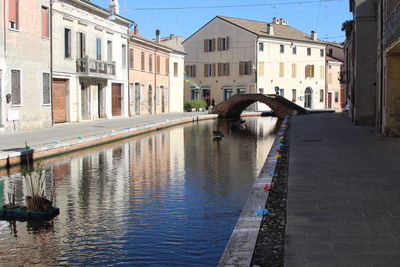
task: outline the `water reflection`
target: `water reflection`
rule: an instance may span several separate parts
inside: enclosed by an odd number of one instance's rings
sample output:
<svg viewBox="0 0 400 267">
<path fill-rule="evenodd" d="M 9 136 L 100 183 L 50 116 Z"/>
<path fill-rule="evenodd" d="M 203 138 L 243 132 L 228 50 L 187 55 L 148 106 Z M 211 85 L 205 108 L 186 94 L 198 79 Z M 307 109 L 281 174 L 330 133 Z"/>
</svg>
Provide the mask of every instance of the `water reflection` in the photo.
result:
<svg viewBox="0 0 400 267">
<path fill-rule="evenodd" d="M 84 154 L 74 155 L 50 164 L 54 179 L 48 179 L 46 190 L 47 196 L 53 191 L 56 206 L 60 208 L 60 215 L 50 222 L 14 222 L 0 221 L 0 263 L 8 265 L 38 264 L 49 265 L 97 265 L 115 264 L 138 265 L 216 265 L 223 251 L 253 183 L 265 160 L 273 140 L 272 134 L 276 121 L 271 118 L 246 119 L 245 128 L 233 132 L 227 121 L 210 121 L 186 126 L 89 151 Z M 4 203 L 6 194 L 15 186 L 17 193 L 17 202 L 22 203 L 24 198 L 23 180 L 17 172 L 0 179 L 0 198 Z M 217 128 L 224 132 L 225 137 L 220 141 L 213 141 L 213 130 Z"/>
</svg>

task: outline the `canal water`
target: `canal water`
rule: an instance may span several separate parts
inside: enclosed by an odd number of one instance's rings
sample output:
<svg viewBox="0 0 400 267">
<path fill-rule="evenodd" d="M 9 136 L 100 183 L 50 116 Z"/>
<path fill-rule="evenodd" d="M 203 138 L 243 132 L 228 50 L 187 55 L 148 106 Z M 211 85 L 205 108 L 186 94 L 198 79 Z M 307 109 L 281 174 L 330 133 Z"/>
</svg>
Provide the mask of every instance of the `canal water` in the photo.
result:
<svg viewBox="0 0 400 267">
<path fill-rule="evenodd" d="M 169 129 L 165 131 L 64 156 L 41 164 L 50 167 L 51 173 L 46 182 L 46 196 L 54 196 L 55 205 L 60 208 L 60 214 L 49 222 L 16 222 L 0 221 L 0 265 L 73 265 L 186 266 L 215 266 L 222 254 L 254 182 L 264 163 L 273 141 L 276 118 L 260 118 L 246 118 L 245 127 L 232 130 L 227 121 L 207 121 Z M 24 181 L 19 172 L 6 174 L 4 170 L 0 179 L 0 202 L 7 202 L 7 193 L 15 189 L 18 203 L 24 204 Z M 213 130 L 221 129 L 225 136 L 221 141 L 213 140 Z"/>
</svg>

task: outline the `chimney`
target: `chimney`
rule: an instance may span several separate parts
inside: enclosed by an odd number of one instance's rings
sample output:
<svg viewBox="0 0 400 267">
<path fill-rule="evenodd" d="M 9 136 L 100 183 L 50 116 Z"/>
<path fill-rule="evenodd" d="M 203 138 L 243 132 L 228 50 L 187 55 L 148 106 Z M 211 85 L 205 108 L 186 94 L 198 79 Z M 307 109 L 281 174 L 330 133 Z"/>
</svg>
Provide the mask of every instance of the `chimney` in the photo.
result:
<svg viewBox="0 0 400 267">
<path fill-rule="evenodd" d="M 110 0 L 109 3 L 109 9 L 111 14 L 113 15 L 115 15 L 113 14 L 118 15 L 120 10 L 119 9 L 119 5 L 118 0 Z"/>
<path fill-rule="evenodd" d="M 280 24 L 280 19 L 276 17 L 274 17 L 272 23 L 275 24 Z"/>
<path fill-rule="evenodd" d="M 311 39 L 315 41 L 317 40 L 317 33 L 316 32 L 312 30 L 311 33 Z"/>
<path fill-rule="evenodd" d="M 280 18 L 280 24 L 283 25 L 287 25 L 288 23 L 286 19 L 282 18 Z"/>
<path fill-rule="evenodd" d="M 156 33 L 156 43 L 160 43 L 160 31 L 158 28 L 155 33 Z"/>
<path fill-rule="evenodd" d="M 171 40 L 174 36 L 174 34 L 170 34 L 170 38 Z"/>
<path fill-rule="evenodd" d="M 134 35 L 138 35 L 139 33 L 138 25 L 135 23 L 134 26 Z"/>
<path fill-rule="evenodd" d="M 274 35 L 273 27 L 274 26 L 268 23 L 267 26 L 266 34 L 267 33 L 269 35 Z"/>
</svg>

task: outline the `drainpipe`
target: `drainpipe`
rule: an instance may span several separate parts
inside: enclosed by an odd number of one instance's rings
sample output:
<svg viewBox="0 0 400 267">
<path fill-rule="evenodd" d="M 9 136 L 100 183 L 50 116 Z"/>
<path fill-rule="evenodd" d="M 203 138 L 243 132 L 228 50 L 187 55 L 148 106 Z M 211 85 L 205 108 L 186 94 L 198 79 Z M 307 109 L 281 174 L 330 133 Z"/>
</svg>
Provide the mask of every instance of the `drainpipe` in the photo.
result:
<svg viewBox="0 0 400 267">
<path fill-rule="evenodd" d="M 50 104 L 51 114 L 51 124 L 53 127 L 54 123 L 54 119 L 53 104 L 53 97 L 52 99 L 53 93 L 53 1 L 55 0 L 50 0 L 50 100 L 51 106 Z"/>
<path fill-rule="evenodd" d="M 157 67 L 157 55 L 158 49 L 156 49 L 154 53 L 154 74 L 155 80 L 154 97 L 154 114 L 157 114 L 157 71 L 156 73 Z"/>
</svg>

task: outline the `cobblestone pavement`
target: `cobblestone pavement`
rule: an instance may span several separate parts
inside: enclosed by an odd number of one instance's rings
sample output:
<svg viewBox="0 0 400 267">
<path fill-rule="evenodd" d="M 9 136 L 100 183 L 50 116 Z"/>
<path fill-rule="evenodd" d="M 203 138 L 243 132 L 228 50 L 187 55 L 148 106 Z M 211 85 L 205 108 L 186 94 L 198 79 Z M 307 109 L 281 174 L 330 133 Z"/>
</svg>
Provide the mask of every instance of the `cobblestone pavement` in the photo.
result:
<svg viewBox="0 0 400 267">
<path fill-rule="evenodd" d="M 292 118 L 290 161 L 289 159 L 289 172 L 285 266 L 400 266 L 400 138 L 381 138 L 373 127 L 351 125 L 350 121 L 339 114 L 313 114 L 305 116 L 297 116 Z"/>
</svg>

